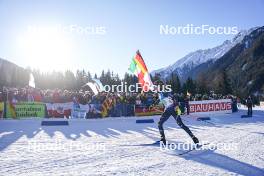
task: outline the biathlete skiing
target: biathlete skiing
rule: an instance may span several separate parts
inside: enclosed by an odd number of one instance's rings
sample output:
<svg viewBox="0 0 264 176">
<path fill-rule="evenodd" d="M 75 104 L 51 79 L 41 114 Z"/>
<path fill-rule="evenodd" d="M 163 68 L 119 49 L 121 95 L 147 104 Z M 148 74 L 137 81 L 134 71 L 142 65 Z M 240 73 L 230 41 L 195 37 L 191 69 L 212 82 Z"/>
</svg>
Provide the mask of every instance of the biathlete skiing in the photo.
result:
<svg viewBox="0 0 264 176">
<path fill-rule="evenodd" d="M 160 101 L 165 107 L 163 114 L 162 114 L 158 123 L 159 133 L 160 131 L 161 138 L 160 142 L 161 142 L 164 144 L 166 144 L 166 140 L 164 131 L 163 126 L 164 122 L 165 122 L 170 118 L 168 117 L 173 116 L 177 123 L 192 139 L 195 144 L 198 144 L 199 142 L 198 138 L 194 136 L 194 135 L 186 125 L 184 125 L 180 116 L 181 115 L 181 111 L 180 111 L 178 102 L 174 96 L 170 96 L 162 99 L 160 97 Z M 155 104 L 158 103 L 157 101 Z"/>
</svg>

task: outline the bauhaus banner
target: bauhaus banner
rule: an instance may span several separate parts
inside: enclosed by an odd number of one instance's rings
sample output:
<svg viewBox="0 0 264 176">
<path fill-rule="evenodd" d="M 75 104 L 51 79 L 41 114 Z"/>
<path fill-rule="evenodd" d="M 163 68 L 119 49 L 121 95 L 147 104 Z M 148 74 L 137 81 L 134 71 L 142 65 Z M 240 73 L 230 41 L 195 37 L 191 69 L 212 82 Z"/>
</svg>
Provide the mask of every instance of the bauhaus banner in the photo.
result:
<svg viewBox="0 0 264 176">
<path fill-rule="evenodd" d="M 223 99 L 219 100 L 212 100 L 194 101 L 190 101 L 189 103 L 190 109 L 190 113 L 200 114 L 217 113 L 232 113 L 232 104 L 231 99 Z"/>
</svg>

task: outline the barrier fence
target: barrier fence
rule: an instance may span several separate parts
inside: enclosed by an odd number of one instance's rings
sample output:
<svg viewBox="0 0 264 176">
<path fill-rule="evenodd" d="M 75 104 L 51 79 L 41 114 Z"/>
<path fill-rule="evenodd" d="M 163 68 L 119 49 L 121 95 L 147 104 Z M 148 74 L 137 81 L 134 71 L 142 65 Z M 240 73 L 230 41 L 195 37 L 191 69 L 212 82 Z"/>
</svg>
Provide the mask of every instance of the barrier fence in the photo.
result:
<svg viewBox="0 0 264 176">
<path fill-rule="evenodd" d="M 70 118 L 102 118 L 102 104 L 85 104 L 87 105 L 76 104 L 72 102 L 64 103 L 52 103 L 30 102 L 21 102 L 13 104 L 8 102 L 4 103 L 5 102 L 0 102 L 0 118 L 8 118 L 35 117 L 39 118 L 50 117 L 65 118 L 63 117 Z M 149 108 L 146 106 L 136 106 L 133 104 L 121 104 L 116 104 L 109 109 L 107 109 L 107 117 L 135 116 L 144 116 L 161 114 L 161 108 L 160 106 Z"/>
<path fill-rule="evenodd" d="M 64 103 L 53 103 L 31 102 L 20 102 L 15 104 L 6 102 L 0 102 L 0 118 L 20 118 L 33 117 L 40 118 L 49 117 L 53 117 L 64 118 L 62 117 L 71 118 L 93 118 L 110 117 L 133 116 L 144 116 L 159 115 L 163 113 L 164 107 L 161 105 L 152 106 L 142 105 L 126 104 L 118 103 L 112 106 L 107 109 L 107 116 L 102 115 L 102 104 L 89 104 L 83 105 L 72 102 Z M 188 114 L 223 113 L 231 113 L 233 109 L 234 105 L 230 99 L 223 99 L 221 100 L 215 100 L 193 101 L 189 101 L 187 107 L 185 103 L 180 103 L 180 108 L 182 113 L 185 113 L 186 109 Z"/>
</svg>

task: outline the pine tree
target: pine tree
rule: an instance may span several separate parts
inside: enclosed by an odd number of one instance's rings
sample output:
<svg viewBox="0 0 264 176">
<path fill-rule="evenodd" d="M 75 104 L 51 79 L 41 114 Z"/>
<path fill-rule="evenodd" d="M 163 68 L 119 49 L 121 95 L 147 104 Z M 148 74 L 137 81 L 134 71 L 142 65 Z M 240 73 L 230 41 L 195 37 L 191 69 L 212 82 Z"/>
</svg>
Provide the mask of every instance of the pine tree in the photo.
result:
<svg viewBox="0 0 264 176">
<path fill-rule="evenodd" d="M 202 74 L 199 74 L 196 80 L 197 88 L 197 93 L 205 94 L 209 92 L 208 84 L 207 83 L 206 78 L 206 74 L 204 73 L 200 73 Z"/>
<path fill-rule="evenodd" d="M 218 92 L 224 95 L 232 94 L 233 90 L 232 92 L 232 89 L 229 78 L 228 77 L 225 70 L 221 70 L 221 77 L 218 87 L 219 85 L 218 90 Z"/>
<path fill-rule="evenodd" d="M 181 85 L 178 75 L 174 73 L 171 73 L 170 79 L 166 82 L 169 86 L 170 84 L 173 92 L 174 93 L 179 93 L 181 90 Z"/>
<path fill-rule="evenodd" d="M 64 75 L 65 79 L 64 77 L 64 84 L 66 89 L 71 90 L 77 89 L 76 84 L 76 79 L 74 73 L 69 70 L 67 70 Z"/>
<path fill-rule="evenodd" d="M 187 92 L 187 91 L 191 93 L 191 94 L 195 94 L 196 92 L 196 85 L 194 81 L 193 81 L 191 77 L 188 77 L 186 81 L 183 85 L 183 93 L 186 94 Z"/>
</svg>

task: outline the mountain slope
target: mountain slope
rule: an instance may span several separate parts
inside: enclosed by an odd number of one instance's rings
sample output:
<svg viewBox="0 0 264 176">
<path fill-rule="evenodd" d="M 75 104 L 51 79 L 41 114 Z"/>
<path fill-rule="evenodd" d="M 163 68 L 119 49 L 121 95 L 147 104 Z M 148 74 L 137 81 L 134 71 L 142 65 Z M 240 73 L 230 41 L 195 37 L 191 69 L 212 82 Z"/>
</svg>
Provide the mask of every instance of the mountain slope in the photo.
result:
<svg viewBox="0 0 264 176">
<path fill-rule="evenodd" d="M 246 30 L 242 31 L 235 36 L 232 40 L 227 40 L 220 45 L 216 47 L 210 49 L 202 50 L 198 50 L 187 55 L 174 63 L 174 64 L 164 68 L 151 72 L 152 76 L 158 73 L 160 74 L 162 78 L 168 78 L 168 76 L 170 76 L 172 72 L 178 74 L 181 80 L 185 80 L 188 77 L 196 74 L 195 70 L 192 70 L 195 68 L 199 70 L 197 71 L 201 70 L 197 68 L 196 67 L 200 65 L 209 61 L 215 61 L 221 57 L 230 50 L 234 46 L 242 41 L 244 37 L 257 28 L 253 28 L 247 31 Z"/>
<path fill-rule="evenodd" d="M 255 30 L 248 35 L 244 37 L 244 39 L 223 56 L 213 63 L 206 69 L 199 73 L 205 75 L 205 79 L 209 86 L 213 87 L 218 80 L 218 76 L 222 74 L 221 73 L 225 72 L 226 73 L 235 93 L 239 94 L 260 93 L 264 87 L 264 26 Z"/>
</svg>

